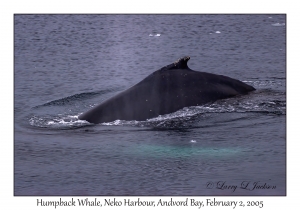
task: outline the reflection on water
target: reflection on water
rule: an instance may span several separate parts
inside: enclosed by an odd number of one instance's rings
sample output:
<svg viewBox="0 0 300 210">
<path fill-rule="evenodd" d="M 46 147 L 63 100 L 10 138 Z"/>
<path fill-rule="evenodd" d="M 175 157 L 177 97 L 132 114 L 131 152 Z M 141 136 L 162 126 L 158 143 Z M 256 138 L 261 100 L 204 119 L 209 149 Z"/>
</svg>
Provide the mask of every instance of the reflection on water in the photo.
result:
<svg viewBox="0 0 300 210">
<path fill-rule="evenodd" d="M 215 159 L 231 157 L 237 157 L 240 155 L 241 149 L 235 148 L 216 148 L 202 147 L 198 145 L 197 146 L 189 145 L 184 146 L 184 145 L 173 146 L 169 145 L 139 145 L 135 148 L 133 148 L 129 151 L 132 155 L 136 155 L 144 157 L 155 158 L 201 158 L 208 159 L 212 158 Z M 191 142 L 195 144 L 197 142 Z"/>
</svg>

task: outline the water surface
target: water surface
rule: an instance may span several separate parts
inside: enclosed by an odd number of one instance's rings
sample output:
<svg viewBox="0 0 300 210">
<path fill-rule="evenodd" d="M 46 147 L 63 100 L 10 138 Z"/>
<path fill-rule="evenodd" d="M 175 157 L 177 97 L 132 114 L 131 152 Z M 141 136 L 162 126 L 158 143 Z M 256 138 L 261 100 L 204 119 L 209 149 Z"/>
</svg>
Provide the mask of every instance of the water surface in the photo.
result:
<svg viewBox="0 0 300 210">
<path fill-rule="evenodd" d="M 272 15 L 15 15 L 14 22 L 14 195 L 286 195 L 286 15 Z M 94 125 L 78 120 L 78 115 L 114 95 L 132 86 L 156 70 L 175 61 L 182 56 L 190 56 L 189 67 L 194 70 L 202 71 L 229 76 L 253 86 L 258 90 L 247 95 L 219 101 L 202 106 L 185 108 L 177 112 L 144 121 L 117 121 Z M 251 190 L 239 188 L 245 182 L 252 186 L 256 183 L 271 187 Z M 227 185 L 235 185 L 239 187 L 234 193 L 231 189 L 223 189 Z"/>
</svg>

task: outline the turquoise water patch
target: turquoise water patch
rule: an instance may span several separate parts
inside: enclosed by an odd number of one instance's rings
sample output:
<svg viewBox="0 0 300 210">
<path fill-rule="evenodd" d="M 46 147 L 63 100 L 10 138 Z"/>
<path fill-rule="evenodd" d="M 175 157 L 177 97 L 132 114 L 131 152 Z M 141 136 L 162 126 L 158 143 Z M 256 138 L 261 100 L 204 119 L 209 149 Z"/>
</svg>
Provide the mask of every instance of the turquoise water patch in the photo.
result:
<svg viewBox="0 0 300 210">
<path fill-rule="evenodd" d="M 221 158 L 234 156 L 238 155 L 241 151 L 241 149 L 237 148 L 222 148 L 206 147 L 186 145 L 138 145 L 129 152 L 133 154 L 140 156 L 158 158 L 188 158 L 192 157 L 211 158 Z"/>
</svg>

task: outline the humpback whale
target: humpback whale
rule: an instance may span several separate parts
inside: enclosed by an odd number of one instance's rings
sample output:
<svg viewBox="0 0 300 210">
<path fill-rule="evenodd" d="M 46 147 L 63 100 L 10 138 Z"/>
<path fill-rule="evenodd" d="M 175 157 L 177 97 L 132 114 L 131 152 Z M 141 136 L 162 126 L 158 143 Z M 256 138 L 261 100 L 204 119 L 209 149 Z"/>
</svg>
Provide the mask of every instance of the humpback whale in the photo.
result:
<svg viewBox="0 0 300 210">
<path fill-rule="evenodd" d="M 238 95 L 245 94 L 256 89 L 240 81 L 226 76 L 192 70 L 188 67 L 187 63 L 190 58 L 189 55 L 179 59 L 173 63 L 162 68 L 154 72 L 140 82 L 128 89 L 114 96 L 77 117 L 81 120 L 85 120 L 94 124 L 118 120 L 133 120 L 142 121 L 162 115 L 174 112 L 185 107 L 193 106 L 197 106 Z"/>
</svg>

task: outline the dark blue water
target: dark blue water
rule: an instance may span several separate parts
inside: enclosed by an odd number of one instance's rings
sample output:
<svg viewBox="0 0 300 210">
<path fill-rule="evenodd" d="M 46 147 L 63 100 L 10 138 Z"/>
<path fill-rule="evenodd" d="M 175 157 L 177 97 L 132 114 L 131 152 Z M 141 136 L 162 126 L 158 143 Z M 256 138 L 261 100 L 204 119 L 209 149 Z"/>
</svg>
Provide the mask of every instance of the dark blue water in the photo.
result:
<svg viewBox="0 0 300 210">
<path fill-rule="evenodd" d="M 286 15 L 272 15 L 15 15 L 14 22 L 14 195 L 286 195 Z M 96 125 L 77 119 L 78 115 L 114 95 L 135 84 L 156 70 L 175 61 L 182 56 L 190 56 L 189 67 L 194 70 L 226 75 L 254 86 L 257 90 L 245 96 L 240 96 L 197 107 L 187 107 L 177 112 L 140 122 L 136 121 L 117 121 Z M 234 192 L 230 186 L 239 186 Z M 252 188 L 259 185 L 263 187 Z"/>
</svg>

